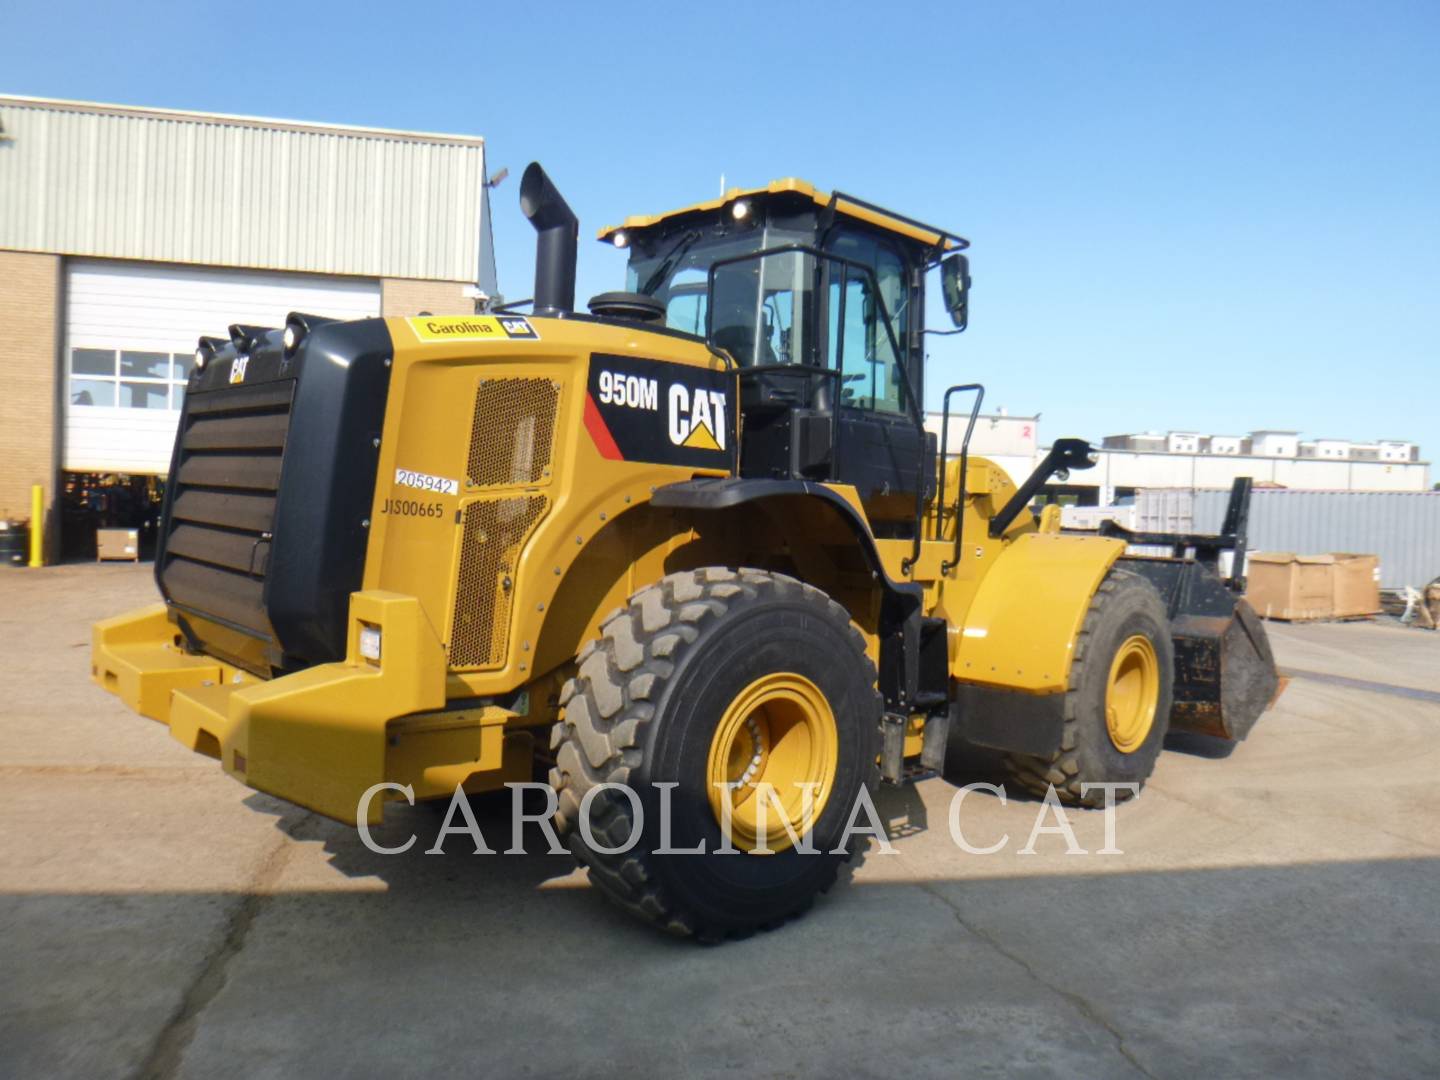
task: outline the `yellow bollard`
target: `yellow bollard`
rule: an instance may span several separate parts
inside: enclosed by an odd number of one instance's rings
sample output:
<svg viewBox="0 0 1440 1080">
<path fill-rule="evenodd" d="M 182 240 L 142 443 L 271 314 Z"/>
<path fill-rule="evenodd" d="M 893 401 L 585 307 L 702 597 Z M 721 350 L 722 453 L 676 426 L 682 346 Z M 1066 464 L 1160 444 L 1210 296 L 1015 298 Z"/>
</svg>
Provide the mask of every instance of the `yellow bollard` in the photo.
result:
<svg viewBox="0 0 1440 1080">
<path fill-rule="evenodd" d="M 32 487 L 32 499 L 29 541 L 30 542 L 29 567 L 34 568 L 42 567 L 44 563 L 43 557 L 44 509 L 43 486 L 35 483 Z"/>
</svg>

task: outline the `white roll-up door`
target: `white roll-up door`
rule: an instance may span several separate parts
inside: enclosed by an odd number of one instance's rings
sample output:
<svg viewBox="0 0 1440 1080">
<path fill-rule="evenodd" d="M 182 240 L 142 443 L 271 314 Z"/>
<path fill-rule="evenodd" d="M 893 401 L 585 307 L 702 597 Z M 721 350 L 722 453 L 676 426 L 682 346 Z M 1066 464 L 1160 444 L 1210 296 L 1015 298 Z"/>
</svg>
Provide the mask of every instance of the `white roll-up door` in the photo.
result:
<svg viewBox="0 0 1440 1080">
<path fill-rule="evenodd" d="M 375 280 L 75 259 L 67 264 L 65 313 L 67 397 L 64 469 L 77 472 L 166 473 L 186 376 L 199 335 L 225 337 L 230 323 L 280 327 L 291 310 L 346 319 L 379 315 L 381 289 Z"/>
</svg>

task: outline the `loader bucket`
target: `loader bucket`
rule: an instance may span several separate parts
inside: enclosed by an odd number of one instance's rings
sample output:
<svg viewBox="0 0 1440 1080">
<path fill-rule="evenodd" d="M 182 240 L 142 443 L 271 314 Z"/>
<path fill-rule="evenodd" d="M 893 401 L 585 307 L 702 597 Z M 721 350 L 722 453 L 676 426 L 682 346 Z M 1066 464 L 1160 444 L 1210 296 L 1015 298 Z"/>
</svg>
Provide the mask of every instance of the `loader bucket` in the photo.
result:
<svg viewBox="0 0 1440 1080">
<path fill-rule="evenodd" d="M 1273 702 L 1280 681 L 1263 625 L 1246 600 L 1237 599 L 1232 617 L 1182 615 L 1172 620 L 1176 661 L 1175 697 L 1171 723 L 1172 730 L 1186 730 L 1238 741 L 1246 737 L 1258 718 Z"/>
<path fill-rule="evenodd" d="M 1208 565 L 1180 559 L 1126 557 L 1120 561 L 1125 569 L 1144 575 L 1156 585 L 1169 608 L 1175 652 L 1175 679 L 1171 729 L 1199 733 L 1234 741 L 1244 739 L 1263 712 L 1275 701 L 1280 681 L 1263 623 L 1244 599 L 1237 597 Z"/>
</svg>

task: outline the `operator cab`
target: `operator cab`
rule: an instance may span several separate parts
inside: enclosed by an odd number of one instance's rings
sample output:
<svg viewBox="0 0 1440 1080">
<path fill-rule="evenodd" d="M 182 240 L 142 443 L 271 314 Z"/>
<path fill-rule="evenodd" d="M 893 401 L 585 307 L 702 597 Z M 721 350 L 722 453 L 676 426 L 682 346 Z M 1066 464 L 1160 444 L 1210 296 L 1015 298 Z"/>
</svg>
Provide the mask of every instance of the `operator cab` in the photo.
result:
<svg viewBox="0 0 1440 1080">
<path fill-rule="evenodd" d="M 590 305 L 598 316 L 651 318 L 671 331 L 700 337 L 738 366 L 742 417 L 739 474 L 746 477 L 837 482 L 855 485 L 874 522 L 887 521 L 895 535 L 909 535 L 935 476 L 935 438 L 924 431 L 922 417 L 925 272 L 940 265 L 945 301 L 958 330 L 965 327 L 968 280 L 964 239 L 839 193 L 824 194 L 803 181 L 789 179 L 758 189 L 728 191 L 722 198 L 656 217 L 636 217 L 600 232 L 600 239 L 628 251 L 627 291 L 598 297 Z"/>
</svg>

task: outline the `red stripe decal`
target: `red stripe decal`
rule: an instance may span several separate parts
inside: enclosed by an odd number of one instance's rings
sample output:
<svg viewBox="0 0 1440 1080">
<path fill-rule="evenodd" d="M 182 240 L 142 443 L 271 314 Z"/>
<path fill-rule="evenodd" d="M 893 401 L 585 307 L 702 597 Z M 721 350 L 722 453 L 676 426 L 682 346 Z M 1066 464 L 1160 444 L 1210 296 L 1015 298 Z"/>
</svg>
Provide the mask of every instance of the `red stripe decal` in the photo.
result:
<svg viewBox="0 0 1440 1080">
<path fill-rule="evenodd" d="M 597 449 L 604 458 L 611 460 L 623 460 L 623 456 L 598 409 L 592 397 L 587 393 L 584 405 L 583 422 Z"/>
</svg>

